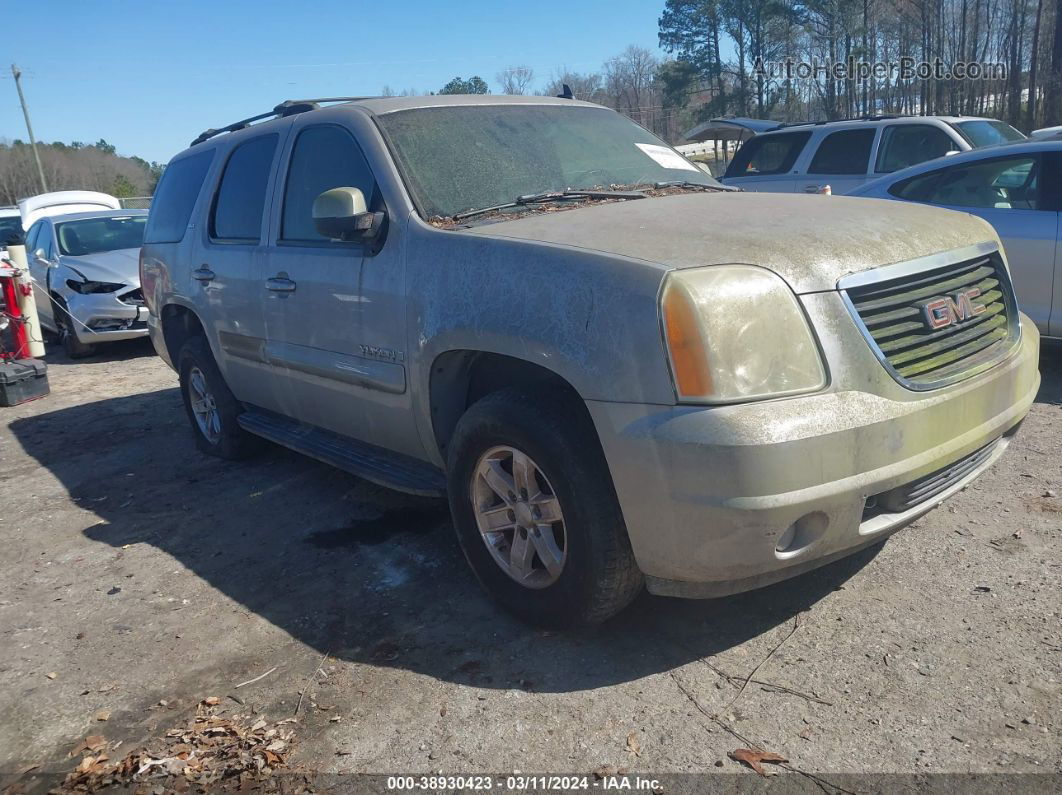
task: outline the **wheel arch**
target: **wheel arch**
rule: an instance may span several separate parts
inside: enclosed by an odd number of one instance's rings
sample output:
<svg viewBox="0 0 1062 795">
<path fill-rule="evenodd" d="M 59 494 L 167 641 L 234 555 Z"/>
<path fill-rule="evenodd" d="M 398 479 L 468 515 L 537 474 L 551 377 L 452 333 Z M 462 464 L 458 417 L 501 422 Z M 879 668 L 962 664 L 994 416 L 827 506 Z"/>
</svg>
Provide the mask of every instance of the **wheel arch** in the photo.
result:
<svg viewBox="0 0 1062 795">
<path fill-rule="evenodd" d="M 182 304 L 171 303 L 164 306 L 160 313 L 160 324 L 166 349 L 171 362 L 176 366 L 180 349 L 187 340 L 194 336 L 201 335 L 206 337 L 205 328 L 202 322 L 194 310 Z"/>
<path fill-rule="evenodd" d="M 530 391 L 546 390 L 567 396 L 593 427 L 589 413 L 579 392 L 567 379 L 551 369 L 519 357 L 482 350 L 466 349 L 455 349 L 439 353 L 432 362 L 429 383 L 429 404 L 433 439 L 441 459 L 445 461 L 449 442 L 460 418 L 471 405 L 487 395 L 508 387 L 522 387 Z"/>
</svg>

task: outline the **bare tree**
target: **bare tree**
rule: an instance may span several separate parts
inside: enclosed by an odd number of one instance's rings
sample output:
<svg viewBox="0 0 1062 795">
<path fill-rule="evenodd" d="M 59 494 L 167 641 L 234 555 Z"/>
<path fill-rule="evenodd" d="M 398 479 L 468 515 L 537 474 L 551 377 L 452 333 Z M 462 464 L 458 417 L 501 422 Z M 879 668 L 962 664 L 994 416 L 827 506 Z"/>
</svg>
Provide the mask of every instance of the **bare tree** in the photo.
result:
<svg viewBox="0 0 1062 795">
<path fill-rule="evenodd" d="M 533 69 L 526 65 L 508 66 L 496 75 L 496 82 L 500 84 L 502 94 L 513 95 L 523 95 L 527 93 L 534 77 Z"/>
<path fill-rule="evenodd" d="M 597 73 L 580 73 L 563 68 L 556 71 L 543 91 L 544 95 L 558 95 L 562 93 L 564 85 L 568 85 L 576 99 L 593 102 L 602 102 L 606 97 L 603 86 L 603 80 L 601 75 Z"/>
</svg>

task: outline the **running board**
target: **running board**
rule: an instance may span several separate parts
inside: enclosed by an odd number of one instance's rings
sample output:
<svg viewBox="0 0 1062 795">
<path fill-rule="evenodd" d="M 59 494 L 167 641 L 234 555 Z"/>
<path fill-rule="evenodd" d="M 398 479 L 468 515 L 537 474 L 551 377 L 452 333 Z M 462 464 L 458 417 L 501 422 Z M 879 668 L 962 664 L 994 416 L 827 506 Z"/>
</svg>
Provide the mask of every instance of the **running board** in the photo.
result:
<svg viewBox="0 0 1062 795">
<path fill-rule="evenodd" d="M 314 426 L 303 424 L 289 418 L 261 410 L 244 411 L 238 418 L 239 425 L 249 432 L 372 482 L 396 490 L 423 496 L 441 497 L 446 495 L 446 479 L 441 471 L 427 463 L 354 440 Z"/>
</svg>

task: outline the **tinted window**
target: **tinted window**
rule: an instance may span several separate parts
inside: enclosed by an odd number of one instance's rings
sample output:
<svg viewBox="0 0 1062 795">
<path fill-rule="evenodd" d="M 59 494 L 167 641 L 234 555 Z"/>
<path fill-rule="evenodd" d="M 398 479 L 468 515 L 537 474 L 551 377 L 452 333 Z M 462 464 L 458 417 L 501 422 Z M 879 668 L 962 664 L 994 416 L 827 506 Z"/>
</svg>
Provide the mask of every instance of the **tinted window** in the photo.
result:
<svg viewBox="0 0 1062 795">
<path fill-rule="evenodd" d="M 193 208 L 215 152 L 210 150 L 173 161 L 165 169 L 155 193 L 145 236 L 145 242 L 154 243 L 178 242 L 183 238 Z"/>
<path fill-rule="evenodd" d="M 80 256 L 118 250 L 138 248 L 142 245 L 147 216 L 144 215 L 95 218 L 64 222 L 56 224 L 56 231 L 60 252 L 65 255 Z"/>
<path fill-rule="evenodd" d="M 989 209 L 1039 209 L 1039 203 L 1037 159 L 1030 156 L 982 161 L 950 167 L 898 183 L 893 189 L 894 194 L 904 198 L 957 207 Z"/>
<path fill-rule="evenodd" d="M 797 158 L 811 135 L 811 132 L 793 132 L 795 133 L 776 134 L 753 137 L 740 148 L 726 172 L 725 177 L 753 176 L 784 173 L 791 170 Z"/>
<path fill-rule="evenodd" d="M 871 149 L 876 130 L 870 129 L 845 130 L 832 133 L 824 138 L 814 156 L 808 170 L 811 174 L 863 174 L 867 173 Z"/>
<path fill-rule="evenodd" d="M 360 149 L 350 134 L 338 126 L 326 125 L 306 128 L 297 138 L 292 154 L 285 188 L 281 239 L 293 241 L 327 241 L 315 229 L 312 216 L 312 205 L 317 196 L 326 191 L 338 187 L 351 187 L 361 189 L 370 208 L 376 203 L 374 178 Z"/>
<path fill-rule="evenodd" d="M 957 144 L 942 130 L 929 124 L 890 125 L 884 128 L 877 161 L 876 172 L 887 173 L 943 156 L 949 151 L 958 149 Z"/>
<path fill-rule="evenodd" d="M 0 248 L 4 247 L 12 238 L 22 240 L 22 228 L 21 217 L 18 215 L 0 217 Z"/>
<path fill-rule="evenodd" d="M 259 241 L 270 171 L 278 139 L 276 133 L 252 139 L 241 144 L 233 151 L 227 162 L 215 200 L 211 221 L 211 236 L 218 239 Z"/>
</svg>

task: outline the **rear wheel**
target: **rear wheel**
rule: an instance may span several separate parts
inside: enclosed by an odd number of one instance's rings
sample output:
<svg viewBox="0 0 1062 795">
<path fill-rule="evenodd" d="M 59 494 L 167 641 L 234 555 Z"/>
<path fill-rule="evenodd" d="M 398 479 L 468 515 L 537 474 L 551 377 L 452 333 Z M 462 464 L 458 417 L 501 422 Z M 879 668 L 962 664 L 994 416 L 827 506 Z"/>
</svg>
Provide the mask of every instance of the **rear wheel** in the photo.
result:
<svg viewBox="0 0 1062 795">
<path fill-rule="evenodd" d="M 74 330 L 74 325 L 76 321 L 72 319 L 65 303 L 60 299 L 56 299 L 56 305 L 54 309 L 55 323 L 59 340 L 66 355 L 72 359 L 85 358 L 92 355 L 96 352 L 96 345 L 83 343 L 79 340 Z"/>
<path fill-rule="evenodd" d="M 598 623 L 620 611 L 639 594 L 644 580 L 636 565 L 606 462 L 593 429 L 581 408 L 547 395 L 508 389 L 491 394 L 474 404 L 461 419 L 452 438 L 448 458 L 450 507 L 461 546 L 472 568 L 488 592 L 521 618 L 541 626 L 568 626 Z"/>
<path fill-rule="evenodd" d="M 227 459 L 243 459 L 256 452 L 263 444 L 262 440 L 240 427 L 237 418 L 243 408 L 228 388 L 218 368 L 205 338 L 197 335 L 185 342 L 178 355 L 178 369 L 182 396 L 198 448 L 205 453 Z"/>
</svg>

